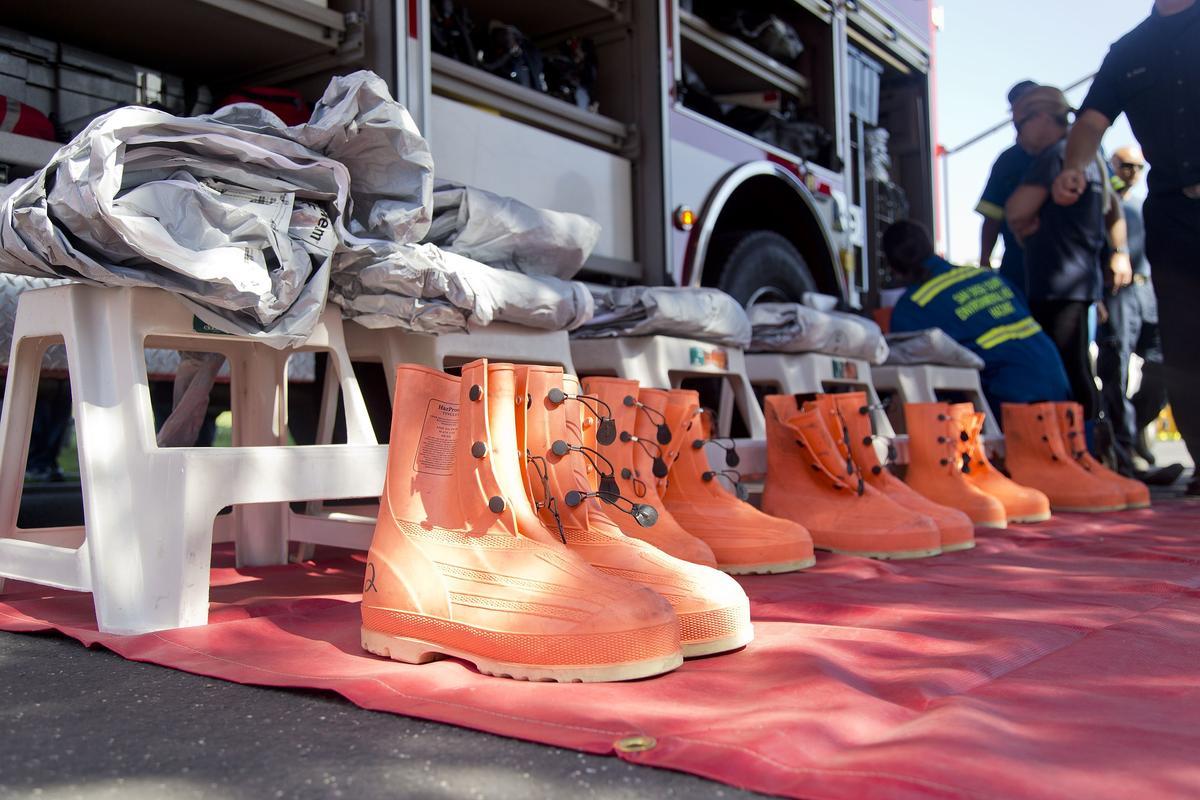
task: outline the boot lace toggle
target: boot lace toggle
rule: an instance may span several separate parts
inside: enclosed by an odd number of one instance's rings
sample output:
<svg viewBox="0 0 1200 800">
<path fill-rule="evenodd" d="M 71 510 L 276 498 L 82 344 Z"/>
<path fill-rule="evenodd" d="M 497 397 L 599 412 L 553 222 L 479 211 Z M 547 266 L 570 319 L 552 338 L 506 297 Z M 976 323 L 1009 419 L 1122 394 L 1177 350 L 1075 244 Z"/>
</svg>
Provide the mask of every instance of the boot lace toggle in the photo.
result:
<svg viewBox="0 0 1200 800">
<path fill-rule="evenodd" d="M 633 395 L 626 395 L 623 400 L 625 406 L 634 408 L 646 415 L 650 422 L 656 426 L 656 439 L 659 445 L 668 445 L 672 439 L 672 434 L 664 414 L 640 402 Z"/>
<path fill-rule="evenodd" d="M 556 406 L 560 405 L 568 400 L 572 400 L 586 407 L 598 420 L 596 435 L 596 441 L 602 445 L 609 445 L 616 441 L 616 424 L 609 404 L 597 396 L 583 394 L 571 395 L 558 388 L 553 388 L 548 391 L 546 400 Z"/>
<path fill-rule="evenodd" d="M 571 490 L 564 496 L 564 502 L 571 508 L 577 507 L 589 498 L 595 497 L 611 505 L 620 511 L 629 514 L 640 527 L 647 528 L 653 526 L 658 520 L 658 512 L 653 506 L 634 502 L 618 494 L 611 494 L 603 490 L 584 492 L 577 490 Z"/>
<path fill-rule="evenodd" d="M 542 496 L 546 498 L 545 502 L 535 500 L 534 505 L 537 510 L 546 510 L 552 515 L 560 538 L 563 543 L 567 543 L 564 529 L 557 505 L 557 501 L 551 492 L 548 465 L 544 457 L 534 455 L 526 450 L 526 460 L 533 465 L 542 486 Z"/>
<path fill-rule="evenodd" d="M 653 461 L 652 472 L 656 478 L 666 478 L 669 473 L 669 469 L 663 456 L 663 452 L 660 445 L 625 431 L 620 433 L 620 440 L 625 443 L 637 444 L 647 456 L 651 457 Z"/>
</svg>

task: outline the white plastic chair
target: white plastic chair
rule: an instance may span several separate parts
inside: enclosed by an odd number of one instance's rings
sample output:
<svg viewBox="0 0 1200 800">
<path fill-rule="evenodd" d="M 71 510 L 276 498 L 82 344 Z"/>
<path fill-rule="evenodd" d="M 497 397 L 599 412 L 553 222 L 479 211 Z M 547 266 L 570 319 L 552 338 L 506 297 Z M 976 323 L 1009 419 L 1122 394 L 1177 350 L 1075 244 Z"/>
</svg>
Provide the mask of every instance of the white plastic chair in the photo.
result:
<svg viewBox="0 0 1200 800">
<path fill-rule="evenodd" d="M 342 340 L 340 316 L 328 310 L 302 350 L 328 350 L 347 408 L 348 445 L 286 446 L 286 360 L 292 351 L 279 351 L 245 337 L 198 332 L 191 312 L 173 296 L 155 289 L 71 285 L 26 292 L 19 302 L 0 429 L 0 576 L 92 593 L 100 631 L 129 634 L 207 623 L 211 543 L 219 510 L 236 507 L 217 524 L 232 531 L 239 565 L 285 564 L 289 540 L 326 540 L 343 527 L 335 520 L 303 517 L 290 512 L 287 502 L 377 495 L 382 491 L 387 448 L 376 443 Z M 17 520 L 40 362 L 46 346 L 65 343 L 72 393 L 86 524 L 79 528 L 19 529 Z M 230 360 L 233 385 L 234 448 L 157 447 L 144 356 L 147 347 L 220 352 Z"/>
<path fill-rule="evenodd" d="M 890 393 L 902 404 L 940 401 L 939 392 L 954 392 L 962 395 L 985 414 L 983 434 L 992 446 L 1002 445 L 1003 437 L 995 416 L 983 392 L 978 371 L 971 368 L 925 364 L 921 365 L 887 365 L 875 367 L 873 375 L 876 389 L 882 393 Z"/>
</svg>

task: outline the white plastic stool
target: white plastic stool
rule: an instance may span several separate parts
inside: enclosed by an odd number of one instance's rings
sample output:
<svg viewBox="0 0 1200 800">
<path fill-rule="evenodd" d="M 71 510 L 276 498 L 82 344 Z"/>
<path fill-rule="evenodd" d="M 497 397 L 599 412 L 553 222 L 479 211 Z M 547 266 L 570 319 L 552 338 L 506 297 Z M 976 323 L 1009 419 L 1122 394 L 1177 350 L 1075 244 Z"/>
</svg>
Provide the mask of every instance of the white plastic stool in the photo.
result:
<svg viewBox="0 0 1200 800">
<path fill-rule="evenodd" d="M 970 368 L 935 365 L 886 365 L 876 367 L 873 374 L 876 389 L 893 393 L 902 404 L 913 403 L 938 402 L 938 392 L 956 392 L 963 395 L 985 414 L 984 435 L 995 442 L 1003 438 L 1000 428 L 982 390 L 978 371 Z"/>
<path fill-rule="evenodd" d="M 732 423 L 733 406 L 737 407 L 753 439 L 765 440 L 765 419 L 753 394 L 742 350 L 695 340 L 659 335 L 636 337 L 618 337 L 571 340 L 571 353 L 581 376 L 614 376 L 638 381 L 640 385 L 652 388 L 679 388 L 684 379 L 698 377 L 719 377 L 724 379 L 720 404 L 717 410 L 717 433 L 721 436 L 729 436 Z"/>
<path fill-rule="evenodd" d="M 335 311 L 325 313 L 303 350 L 328 350 L 348 411 L 348 445 L 286 446 L 286 360 L 292 351 L 279 351 L 245 337 L 199 332 L 189 309 L 166 292 L 143 288 L 109 288 L 71 285 L 25 292 L 18 306 L 0 432 L 0 576 L 92 593 L 100 631 L 135 633 L 207 623 L 210 557 L 214 521 L 222 507 L 237 507 L 220 524 L 233 527 L 239 565 L 285 564 L 289 538 L 307 542 L 337 522 L 291 514 L 287 502 L 379 495 L 383 485 L 387 448 L 376 444 L 342 339 L 340 318 Z M 85 518 L 81 528 L 21 529 L 16 525 L 40 364 L 46 346 L 65 343 L 73 400 Z M 145 347 L 221 352 L 231 363 L 235 448 L 157 448 L 144 356 Z"/>
<path fill-rule="evenodd" d="M 350 321 L 345 323 L 345 335 L 348 352 L 352 361 L 380 363 L 384 365 L 389 391 L 394 392 L 395 366 L 401 363 L 416 363 L 440 370 L 483 358 L 495 361 L 562 366 L 566 372 L 574 372 L 567 331 L 547 331 L 503 323 L 494 323 L 462 333 L 431 335 L 414 333 L 393 328 L 371 329 Z"/>
<path fill-rule="evenodd" d="M 844 388 L 853 391 L 861 391 L 867 394 L 874 430 L 879 436 L 894 437 L 892 425 L 880 407 L 879 397 L 875 390 L 871 364 L 865 360 L 832 356 L 820 353 L 747 353 L 745 357 L 747 370 L 752 384 L 771 393 L 795 394 L 824 393 Z"/>
</svg>

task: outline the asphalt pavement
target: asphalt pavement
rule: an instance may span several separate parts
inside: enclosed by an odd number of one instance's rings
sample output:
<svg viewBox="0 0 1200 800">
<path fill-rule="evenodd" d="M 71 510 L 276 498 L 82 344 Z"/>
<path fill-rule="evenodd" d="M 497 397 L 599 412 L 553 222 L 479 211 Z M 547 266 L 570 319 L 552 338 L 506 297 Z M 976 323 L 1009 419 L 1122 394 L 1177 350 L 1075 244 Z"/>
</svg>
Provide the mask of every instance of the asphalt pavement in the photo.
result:
<svg viewBox="0 0 1200 800">
<path fill-rule="evenodd" d="M 613 757 L 594 756 L 390 714 L 363 710 L 331 693 L 244 686 L 123 659 L 103 649 L 89 649 L 60 635 L 0 634 L 0 798 L 148 800 L 298 798 L 470 798 L 510 800 L 537 798 L 748 798 L 761 796 L 681 773 L 630 764 Z"/>
</svg>

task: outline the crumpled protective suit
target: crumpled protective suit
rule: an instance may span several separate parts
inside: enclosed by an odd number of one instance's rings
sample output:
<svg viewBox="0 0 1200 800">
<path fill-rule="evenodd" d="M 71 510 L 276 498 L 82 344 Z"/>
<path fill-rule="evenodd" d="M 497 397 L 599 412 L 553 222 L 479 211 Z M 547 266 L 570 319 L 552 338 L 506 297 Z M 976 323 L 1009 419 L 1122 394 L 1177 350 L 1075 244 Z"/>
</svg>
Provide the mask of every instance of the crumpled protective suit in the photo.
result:
<svg viewBox="0 0 1200 800">
<path fill-rule="evenodd" d="M 748 310 L 753 329 L 753 339 L 750 350 L 754 352 L 782 352 L 786 353 L 815 352 L 833 356 L 862 359 L 874 364 L 883 364 L 888 355 L 888 345 L 878 325 L 870 320 L 850 314 L 833 311 L 823 311 L 796 303 L 758 303 Z"/>
<path fill-rule="evenodd" d="M 601 228 L 596 221 L 578 214 L 531 207 L 514 198 L 498 195 L 479 188 L 439 182 L 433 194 L 433 222 L 424 240 L 446 250 L 493 266 L 536 275 L 548 275 L 563 279 L 572 278 L 582 267 L 598 241 Z"/>
<path fill-rule="evenodd" d="M 744 349 L 750 342 L 751 326 L 744 310 L 735 299 L 718 289 L 703 287 L 651 287 L 635 286 L 612 289 L 589 285 L 595 298 L 596 312 L 591 321 L 574 331 L 573 335 L 580 338 L 628 336 L 666 335 L 696 339 Z"/>
<path fill-rule="evenodd" d="M 203 321 L 222 331 L 252 336 L 279 348 L 301 342 L 310 334 L 327 296 L 330 274 L 364 268 L 398 271 L 391 283 L 411 304 L 439 308 L 442 313 L 395 317 L 393 324 L 425 331 L 462 330 L 471 317 L 523 319 L 515 304 L 535 295 L 545 306 L 527 310 L 531 319 L 579 318 L 578 290 L 557 295 L 555 284 L 539 284 L 539 293 L 530 293 L 520 275 L 515 291 L 506 290 L 505 273 L 486 273 L 487 267 L 454 259 L 431 264 L 412 244 L 424 237 L 432 220 L 433 161 L 430 151 L 407 111 L 390 97 L 385 82 L 370 72 L 334 77 L 308 123 L 289 128 L 267 110 L 251 104 L 232 105 L 206 117 L 182 118 L 140 107 L 120 108 L 95 120 L 32 178 L 13 184 L 0 205 L 0 270 L 26 275 L 63 277 L 97 284 L 159 287 L 180 295 Z M 407 281 L 403 276 L 442 267 L 455 273 L 439 280 Z M 344 277 L 338 297 L 353 303 L 359 281 Z M 451 297 L 438 292 L 455 282 L 469 288 Z"/>
<path fill-rule="evenodd" d="M 933 364 L 982 370 L 986 363 L 982 358 L 959 343 L 939 328 L 931 328 L 923 330 L 909 332 L 889 333 L 886 338 L 889 346 L 889 352 L 886 363 L 892 365 Z"/>
</svg>

